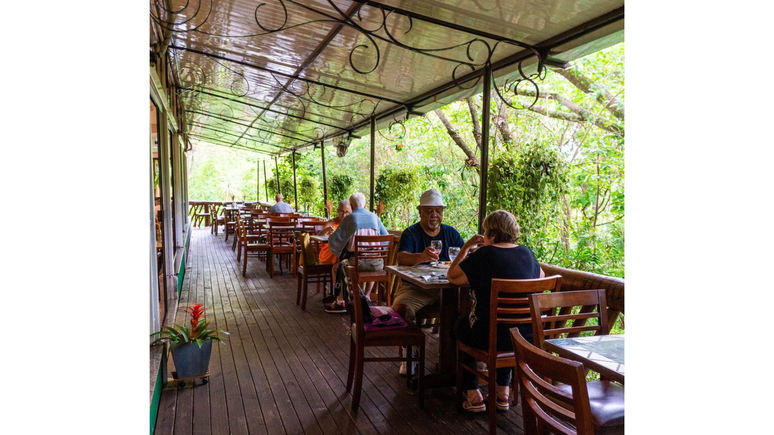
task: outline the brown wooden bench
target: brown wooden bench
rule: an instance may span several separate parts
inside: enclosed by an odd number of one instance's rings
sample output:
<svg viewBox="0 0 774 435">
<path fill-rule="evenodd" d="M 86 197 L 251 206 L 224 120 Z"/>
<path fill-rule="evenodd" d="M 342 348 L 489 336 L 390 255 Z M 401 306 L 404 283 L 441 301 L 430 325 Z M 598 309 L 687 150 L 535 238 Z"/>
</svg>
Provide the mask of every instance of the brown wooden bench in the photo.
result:
<svg viewBox="0 0 774 435">
<path fill-rule="evenodd" d="M 612 277 L 570 269 L 543 263 L 540 263 L 541 267 L 547 276 L 558 275 L 562 275 L 562 282 L 561 291 L 583 290 L 594 289 L 605 289 L 607 302 L 609 325 L 612 326 L 618 318 L 620 314 L 624 314 L 624 279 Z"/>
</svg>

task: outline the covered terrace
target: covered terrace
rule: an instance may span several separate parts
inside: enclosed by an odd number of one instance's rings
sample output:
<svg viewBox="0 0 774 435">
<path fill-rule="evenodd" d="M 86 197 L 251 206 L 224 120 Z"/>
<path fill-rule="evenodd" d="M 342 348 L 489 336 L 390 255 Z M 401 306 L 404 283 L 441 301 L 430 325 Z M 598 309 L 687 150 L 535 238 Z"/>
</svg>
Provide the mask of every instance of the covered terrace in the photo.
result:
<svg viewBox="0 0 774 435">
<path fill-rule="evenodd" d="M 295 281 L 288 273 L 269 279 L 259 262 L 252 263 L 244 278 L 228 244 L 207 229 L 193 229 L 189 205 L 185 152 L 201 142 L 278 157 L 316 147 L 335 147 L 343 158 L 352 138 L 371 137 L 370 210 L 374 210 L 374 146 L 376 135 L 399 135 L 404 121 L 467 96 L 483 93 L 484 108 L 502 92 L 537 90 L 547 65 L 558 66 L 624 40 L 624 1 L 557 1 L 548 3 L 487 1 L 269 1 L 257 4 L 238 0 L 185 1 L 167 0 L 150 4 L 152 164 L 158 181 L 152 185 L 151 242 L 151 331 L 185 320 L 184 307 L 201 302 L 218 328 L 232 332 L 225 346 L 216 346 L 211 365 L 211 382 L 193 389 L 163 390 L 166 362 L 160 349 L 151 348 L 151 433 L 373 433 L 486 432 L 486 417 L 456 414 L 453 388 L 430 391 L 425 410 L 419 410 L 392 362 L 367 366 L 361 411 L 352 413 L 345 387 L 348 356 L 347 323 L 342 319 L 295 307 Z M 490 114 L 483 110 L 478 227 L 485 216 Z M 524 432 L 518 405 L 497 421 L 501 433 Z M 439 337 L 428 331 L 428 372 L 433 372 Z M 618 292 L 610 292 L 608 304 L 615 315 L 623 310 L 623 284 Z M 324 153 L 320 153 L 323 169 L 323 202 L 327 202 Z M 577 288 L 597 283 L 599 278 L 586 276 Z"/>
</svg>

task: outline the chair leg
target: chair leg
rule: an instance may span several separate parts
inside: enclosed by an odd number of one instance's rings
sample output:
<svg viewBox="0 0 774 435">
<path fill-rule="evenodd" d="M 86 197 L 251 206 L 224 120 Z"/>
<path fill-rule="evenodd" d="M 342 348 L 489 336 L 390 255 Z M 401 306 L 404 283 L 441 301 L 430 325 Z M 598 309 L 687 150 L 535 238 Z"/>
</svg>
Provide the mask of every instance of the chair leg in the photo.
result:
<svg viewBox="0 0 774 435">
<path fill-rule="evenodd" d="M 423 342 L 419 347 L 419 359 L 418 377 L 419 401 L 419 408 L 424 410 L 424 382 L 423 382 L 425 363 L 425 346 Z"/>
<path fill-rule="evenodd" d="M 243 263 L 242 272 L 243 277 L 246 276 L 246 272 L 248 260 L 248 258 L 247 249 L 245 245 L 244 250 L 244 259 Z"/>
<path fill-rule="evenodd" d="M 352 382 L 354 377 L 354 373 L 356 358 L 356 345 L 354 340 L 350 337 L 350 352 L 349 357 L 350 355 L 349 368 L 347 378 L 346 391 L 351 393 Z"/>
<path fill-rule="evenodd" d="M 240 246 L 238 250 L 237 251 L 237 262 L 241 261 L 241 255 L 243 247 L 246 251 L 246 246 L 242 247 L 240 242 Z M 246 253 L 245 256 L 246 258 Z"/>
<path fill-rule="evenodd" d="M 303 278 L 302 296 L 302 311 L 305 311 L 306 303 L 307 303 L 308 291 L 308 276 L 305 274 Z"/>
<path fill-rule="evenodd" d="M 458 345 L 457 343 L 456 354 L 456 387 L 457 395 L 456 399 L 457 405 L 457 411 L 461 413 L 463 409 L 461 398 L 463 397 L 463 392 L 462 375 L 463 371 L 462 366 L 462 356 Z"/>
<path fill-rule="evenodd" d="M 496 364 L 488 366 L 488 384 L 487 405 L 487 409 L 489 421 L 489 434 L 496 434 L 497 420 L 496 391 Z"/>
<path fill-rule="evenodd" d="M 358 410 L 362 389 L 362 383 L 364 364 L 364 346 L 356 346 L 357 350 L 356 351 L 357 359 L 355 363 L 354 388 L 353 392 L 352 405 L 352 410 L 356 412 Z"/>
<path fill-rule="evenodd" d="M 302 278 L 300 275 L 299 275 L 298 280 L 297 278 L 298 283 L 297 287 L 297 297 L 296 304 L 300 306 L 301 300 Z"/>
</svg>

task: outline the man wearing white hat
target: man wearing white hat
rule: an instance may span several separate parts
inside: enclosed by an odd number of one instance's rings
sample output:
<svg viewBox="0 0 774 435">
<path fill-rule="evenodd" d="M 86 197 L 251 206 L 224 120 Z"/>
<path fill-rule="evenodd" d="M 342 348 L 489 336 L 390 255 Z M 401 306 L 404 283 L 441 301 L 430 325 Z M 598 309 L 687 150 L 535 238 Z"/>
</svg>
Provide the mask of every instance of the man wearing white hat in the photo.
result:
<svg viewBox="0 0 774 435">
<path fill-rule="evenodd" d="M 449 261 L 448 249 L 453 246 L 460 247 L 464 245 L 464 241 L 456 229 L 448 225 L 442 224 L 444 210 L 446 206 L 439 191 L 435 189 L 429 189 L 421 195 L 418 208 L 420 215 L 420 221 L 403 231 L 401 237 L 398 249 L 397 260 L 398 264 L 412 266 L 422 263 L 437 261 Z M 392 306 L 405 320 L 414 320 L 417 311 L 426 306 L 439 302 L 440 291 L 425 290 L 405 281 L 396 291 Z M 435 240 L 443 242 L 440 250 L 433 249 L 430 243 Z M 401 364 L 400 373 L 406 375 L 406 367 L 405 362 Z"/>
</svg>

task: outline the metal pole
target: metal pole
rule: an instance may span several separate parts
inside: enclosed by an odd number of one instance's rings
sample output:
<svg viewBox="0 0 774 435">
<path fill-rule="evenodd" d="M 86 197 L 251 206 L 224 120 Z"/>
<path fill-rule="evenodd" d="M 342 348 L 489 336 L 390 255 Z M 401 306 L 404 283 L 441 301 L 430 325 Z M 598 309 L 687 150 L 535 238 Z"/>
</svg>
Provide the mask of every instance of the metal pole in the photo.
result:
<svg viewBox="0 0 774 435">
<path fill-rule="evenodd" d="M 327 206 L 328 197 L 327 196 L 327 183 L 325 165 L 324 141 L 321 141 L 321 146 L 322 168 L 323 187 L 324 193 L 324 210 L 326 219 L 330 219 L 329 214 L 326 206 Z"/>
<path fill-rule="evenodd" d="M 256 185 L 257 193 L 256 200 L 260 202 L 260 161 L 261 160 L 257 161 L 257 172 Z"/>
<path fill-rule="evenodd" d="M 268 179 L 266 173 L 266 163 L 264 159 L 263 162 L 264 178 L 265 192 L 266 198 L 266 202 L 269 202 L 268 189 Z"/>
<path fill-rule="evenodd" d="M 376 131 L 375 124 L 375 117 L 372 115 L 370 119 L 370 130 L 371 128 L 370 136 L 371 146 L 370 153 L 371 151 L 370 160 L 370 211 L 374 213 L 374 198 L 375 182 L 374 178 L 375 168 L 375 135 Z"/>
<path fill-rule="evenodd" d="M 277 189 L 277 193 L 281 193 L 280 183 L 280 179 L 278 167 L 278 161 L 277 156 L 274 157 L 275 163 L 275 169 L 276 179 Z"/>
<path fill-rule="evenodd" d="M 295 204 L 295 210 L 298 211 L 298 202 L 297 187 L 296 170 L 295 149 L 292 153 L 293 175 L 294 198 Z"/>
<path fill-rule="evenodd" d="M 490 116 L 491 88 L 491 84 L 492 68 L 490 63 L 485 64 L 483 87 L 482 124 L 482 135 L 480 185 L 478 220 L 478 224 L 479 234 L 483 234 L 483 221 L 486 215 L 488 167 Z"/>
</svg>

